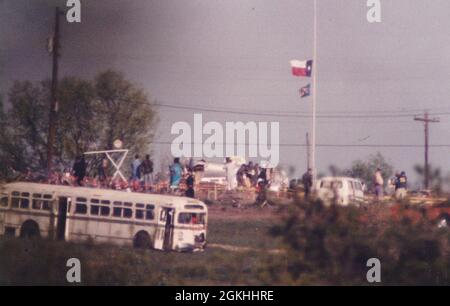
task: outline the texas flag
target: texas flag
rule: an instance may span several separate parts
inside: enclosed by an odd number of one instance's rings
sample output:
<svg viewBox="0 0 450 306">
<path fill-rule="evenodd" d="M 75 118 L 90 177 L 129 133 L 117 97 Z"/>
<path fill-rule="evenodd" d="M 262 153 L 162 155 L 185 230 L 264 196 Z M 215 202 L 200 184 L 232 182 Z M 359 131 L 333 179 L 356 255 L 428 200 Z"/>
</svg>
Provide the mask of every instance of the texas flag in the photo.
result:
<svg viewBox="0 0 450 306">
<path fill-rule="evenodd" d="M 313 61 L 311 60 L 302 61 L 296 60 L 291 60 L 290 62 L 292 69 L 292 71 L 293 75 L 298 76 L 303 76 L 310 77 L 312 72 L 312 67 Z"/>
</svg>

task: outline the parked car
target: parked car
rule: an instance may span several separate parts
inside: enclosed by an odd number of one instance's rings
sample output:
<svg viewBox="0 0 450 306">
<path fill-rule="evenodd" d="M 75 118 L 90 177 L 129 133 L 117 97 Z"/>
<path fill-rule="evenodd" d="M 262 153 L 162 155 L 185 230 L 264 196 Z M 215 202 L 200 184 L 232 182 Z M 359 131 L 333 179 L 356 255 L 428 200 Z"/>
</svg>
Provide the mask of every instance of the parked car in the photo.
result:
<svg viewBox="0 0 450 306">
<path fill-rule="evenodd" d="M 364 195 L 363 186 L 360 180 L 358 179 L 347 177 L 326 177 L 319 179 L 316 183 L 316 190 L 318 198 L 328 204 L 334 201 L 339 205 L 346 206 L 350 204 L 358 204 L 364 202 Z"/>
</svg>

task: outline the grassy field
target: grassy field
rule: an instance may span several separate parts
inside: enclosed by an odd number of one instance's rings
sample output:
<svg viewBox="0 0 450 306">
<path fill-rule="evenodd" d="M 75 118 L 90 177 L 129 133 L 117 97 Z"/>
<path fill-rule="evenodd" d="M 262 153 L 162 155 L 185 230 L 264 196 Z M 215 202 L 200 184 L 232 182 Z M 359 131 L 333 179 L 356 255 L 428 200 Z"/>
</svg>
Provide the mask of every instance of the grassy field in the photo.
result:
<svg viewBox="0 0 450 306">
<path fill-rule="evenodd" d="M 67 259 L 74 257 L 80 259 L 82 267 L 82 285 L 263 285 L 272 283 L 272 277 L 267 274 L 267 263 L 278 259 L 281 255 L 268 254 L 267 250 L 280 246 L 280 242 L 269 235 L 268 231 L 276 222 L 272 211 L 255 209 L 242 210 L 236 209 L 223 210 L 219 209 L 211 209 L 208 232 L 208 242 L 212 245 L 203 252 L 190 254 L 149 250 L 140 250 L 104 245 L 77 244 L 43 240 L 0 239 L 0 285 L 20 284 L 27 285 L 35 284 L 42 285 L 66 285 Z M 230 251 L 221 247 L 236 246 L 237 250 Z"/>
<path fill-rule="evenodd" d="M 81 260 L 81 285 L 367 285 L 367 259 L 378 258 L 382 263 L 383 285 L 450 285 L 450 228 L 438 228 L 435 223 L 424 217 L 423 208 L 402 204 L 396 218 L 391 218 L 390 208 L 384 204 L 374 204 L 363 208 L 334 206 L 326 207 L 317 202 L 295 204 L 278 214 L 275 208 L 263 207 L 235 208 L 218 204 L 211 205 L 208 224 L 208 246 L 204 252 L 192 253 L 165 252 L 150 250 L 138 250 L 107 245 L 77 244 L 44 240 L 33 240 L 0 238 L 0 285 L 66 285 L 67 260 L 73 257 Z"/>
</svg>

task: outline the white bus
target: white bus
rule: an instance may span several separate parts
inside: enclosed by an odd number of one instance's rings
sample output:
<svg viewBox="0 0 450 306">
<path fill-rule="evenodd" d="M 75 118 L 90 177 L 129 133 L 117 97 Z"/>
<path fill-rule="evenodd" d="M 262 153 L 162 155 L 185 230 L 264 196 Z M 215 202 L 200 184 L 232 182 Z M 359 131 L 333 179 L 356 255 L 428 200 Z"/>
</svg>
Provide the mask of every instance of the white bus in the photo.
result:
<svg viewBox="0 0 450 306">
<path fill-rule="evenodd" d="M 202 250 L 206 244 L 207 216 L 207 208 L 205 204 L 195 199 L 163 195 L 139 193 L 92 188 L 77 187 L 21 182 L 2 185 L 0 189 L 0 233 L 6 236 L 27 237 L 36 236 L 59 240 L 72 241 L 91 241 L 97 243 L 111 243 L 121 245 L 130 245 L 141 248 L 152 248 L 162 250 L 193 251 Z"/>
</svg>

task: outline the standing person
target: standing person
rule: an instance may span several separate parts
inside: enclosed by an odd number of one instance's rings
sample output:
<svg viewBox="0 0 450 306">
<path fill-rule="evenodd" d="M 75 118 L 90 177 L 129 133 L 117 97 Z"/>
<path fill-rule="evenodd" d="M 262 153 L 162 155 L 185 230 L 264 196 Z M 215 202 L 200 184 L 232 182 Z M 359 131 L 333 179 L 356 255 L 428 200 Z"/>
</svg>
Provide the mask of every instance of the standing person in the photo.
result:
<svg viewBox="0 0 450 306">
<path fill-rule="evenodd" d="M 255 173 L 254 165 L 252 161 L 249 161 L 248 165 L 247 166 L 247 171 L 246 175 L 251 186 L 253 184 Z"/>
<path fill-rule="evenodd" d="M 242 164 L 239 168 L 236 174 L 236 179 L 239 187 L 240 186 L 244 186 L 244 180 L 246 169 L 246 165 L 244 164 Z"/>
<path fill-rule="evenodd" d="M 108 164 L 108 160 L 105 158 L 103 158 L 101 163 L 98 168 L 98 178 L 100 187 L 105 187 L 106 184 L 107 186 L 107 182 Z"/>
<path fill-rule="evenodd" d="M 313 183 L 312 169 L 310 168 L 308 168 L 307 172 L 304 173 L 302 177 L 302 182 L 304 187 L 305 199 L 306 200 L 307 200 L 311 191 Z"/>
<path fill-rule="evenodd" d="M 76 182 L 78 186 L 82 186 L 83 185 L 82 181 L 83 182 L 86 172 L 86 164 L 85 160 L 84 155 L 82 155 L 77 157 L 72 169 L 74 175 L 76 179 Z"/>
<path fill-rule="evenodd" d="M 232 160 L 231 158 L 227 157 L 226 160 L 225 168 L 227 180 L 227 190 L 232 190 L 236 188 L 237 186 L 237 176 L 236 178 L 237 172 L 237 168 L 235 164 Z"/>
<path fill-rule="evenodd" d="M 182 167 L 180 164 L 180 159 L 178 158 L 174 158 L 174 162 L 173 165 L 170 166 L 170 188 L 175 189 L 177 189 L 179 186 L 182 176 L 182 171 L 183 173 Z"/>
<path fill-rule="evenodd" d="M 260 167 L 258 163 L 257 162 L 254 166 L 254 173 L 255 171 L 252 184 L 255 186 L 259 185 L 258 184 L 258 179 L 260 171 Z"/>
<path fill-rule="evenodd" d="M 396 185 L 396 189 L 395 196 L 396 198 L 401 200 L 405 198 L 407 193 L 407 177 L 405 172 L 403 170 L 397 178 Z"/>
<path fill-rule="evenodd" d="M 143 161 L 141 165 L 141 169 L 143 174 L 145 187 L 145 190 L 151 189 L 153 184 L 153 163 L 150 159 L 150 155 L 147 154 L 144 161 Z"/>
<path fill-rule="evenodd" d="M 384 182 L 380 168 L 377 168 L 375 173 L 374 178 L 375 192 L 376 200 L 379 201 L 383 199 L 383 192 Z"/>
<path fill-rule="evenodd" d="M 132 181 L 139 180 L 140 178 L 140 170 L 141 162 L 137 153 L 135 156 L 135 158 L 131 165 L 132 173 L 132 178 L 131 176 Z"/>
<path fill-rule="evenodd" d="M 264 186 L 268 184 L 267 170 L 266 168 L 262 168 L 258 175 L 258 181 L 261 180 L 262 180 L 262 181 L 264 185 Z"/>
<path fill-rule="evenodd" d="M 189 171 L 186 180 L 187 189 L 185 193 L 186 197 L 194 198 L 195 196 L 195 192 L 194 187 L 195 179 L 193 174 L 192 171 Z"/>
</svg>

